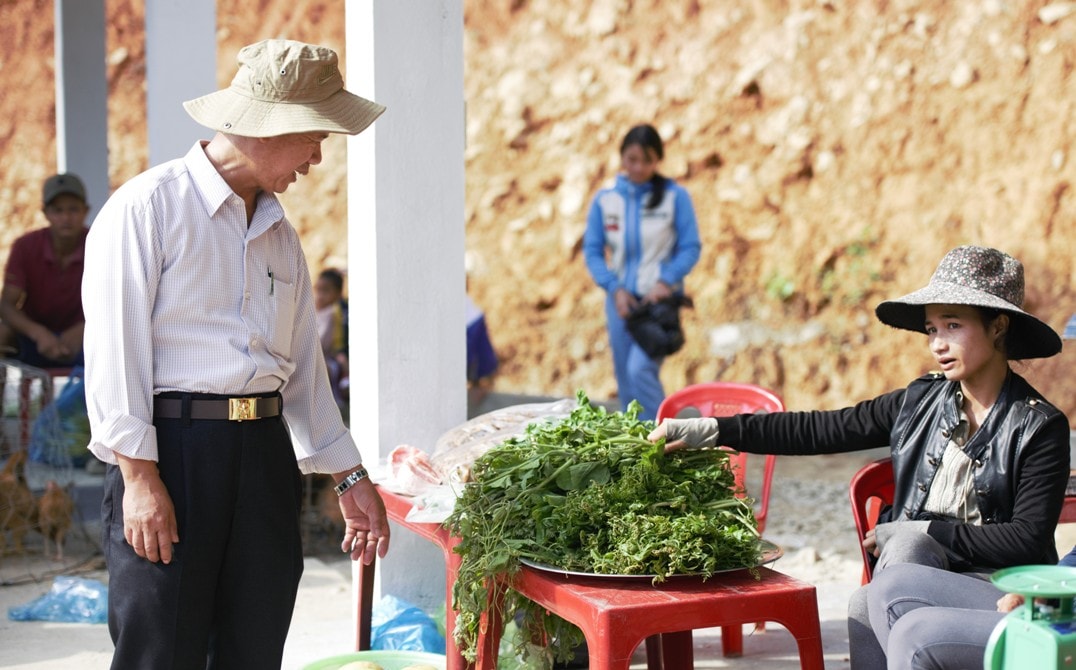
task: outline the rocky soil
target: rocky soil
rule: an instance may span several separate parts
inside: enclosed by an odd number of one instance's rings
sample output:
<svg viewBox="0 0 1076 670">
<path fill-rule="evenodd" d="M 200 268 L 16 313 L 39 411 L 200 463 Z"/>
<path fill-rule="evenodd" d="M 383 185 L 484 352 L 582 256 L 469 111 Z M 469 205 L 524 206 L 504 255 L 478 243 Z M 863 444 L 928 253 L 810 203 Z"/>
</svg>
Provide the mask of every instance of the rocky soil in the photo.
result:
<svg viewBox="0 0 1076 670">
<path fill-rule="evenodd" d="M 596 0 L 581 3 L 564 0 L 464 1 L 467 113 L 467 248 L 471 295 L 485 309 L 503 365 L 496 385 L 501 391 L 566 396 L 583 387 L 598 400 L 615 394 L 599 293 L 590 281 L 578 252 L 591 193 L 617 172 L 616 146 L 630 124 L 652 121 L 668 141 L 663 172 L 685 184 L 694 198 L 704 242 L 703 256 L 687 285 L 698 306 L 687 318 L 688 345 L 664 366 L 667 389 L 714 378 L 753 381 L 778 390 L 791 408 L 834 407 L 894 388 L 931 367 L 922 337 L 887 329 L 872 318 L 875 303 L 922 286 L 945 251 L 963 242 L 998 246 L 1025 261 L 1028 281 L 1027 306 L 1059 330 L 1076 309 L 1074 213 L 1076 3 L 1043 1 L 849 0 Z M 44 222 L 37 212 L 40 181 L 55 169 L 52 70 L 52 3 L 46 0 L 0 2 L 0 82 L 10 94 L 0 97 L 0 216 L 0 259 L 15 235 Z M 108 39 L 110 180 L 114 186 L 146 167 L 141 2 L 108 0 Z M 229 81 L 240 45 L 280 34 L 343 49 L 343 4 L 324 0 L 219 0 L 220 82 Z M 314 267 L 345 264 L 344 143 L 333 138 L 323 165 L 284 199 Z M 1057 358 L 1018 367 L 1046 396 L 1071 414 L 1076 408 L 1075 354 L 1068 350 Z"/>
</svg>

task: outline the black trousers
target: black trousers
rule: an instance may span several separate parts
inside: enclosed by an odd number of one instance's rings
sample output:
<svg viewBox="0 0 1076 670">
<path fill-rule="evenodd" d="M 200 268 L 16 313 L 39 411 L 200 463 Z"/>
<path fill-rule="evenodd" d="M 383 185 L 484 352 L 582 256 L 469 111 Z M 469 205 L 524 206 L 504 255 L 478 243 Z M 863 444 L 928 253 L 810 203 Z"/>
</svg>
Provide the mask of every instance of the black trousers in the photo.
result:
<svg viewBox="0 0 1076 670">
<path fill-rule="evenodd" d="M 238 422 L 216 420 L 156 419 L 160 473 L 175 506 L 179 537 L 171 564 L 153 563 L 137 556 L 124 538 L 122 506 L 124 486 L 118 466 L 109 466 L 106 475 L 103 514 L 104 547 L 109 576 L 109 630 L 115 646 L 112 670 L 183 670 L 279 668 L 303 566 L 300 528 L 301 478 L 286 426 L 280 417 Z"/>
</svg>

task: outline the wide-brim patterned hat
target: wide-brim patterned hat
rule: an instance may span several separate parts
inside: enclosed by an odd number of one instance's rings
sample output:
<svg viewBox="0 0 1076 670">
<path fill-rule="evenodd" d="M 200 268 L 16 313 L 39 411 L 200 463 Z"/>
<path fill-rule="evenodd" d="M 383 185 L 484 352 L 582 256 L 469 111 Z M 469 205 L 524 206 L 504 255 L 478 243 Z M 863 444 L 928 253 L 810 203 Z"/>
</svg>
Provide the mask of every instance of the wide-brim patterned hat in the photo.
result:
<svg viewBox="0 0 1076 670">
<path fill-rule="evenodd" d="M 1062 347 L 1061 338 L 1050 326 L 1022 309 L 1024 298 L 1024 274 L 1022 264 L 1015 258 L 995 249 L 975 246 L 962 246 L 952 250 L 943 258 L 926 287 L 897 299 L 883 302 L 876 307 L 876 315 L 884 324 L 925 334 L 925 306 L 929 304 L 949 304 L 975 306 L 1001 310 L 1010 315 L 1010 335 L 1007 339 L 1009 358 L 1013 360 L 1050 357 L 1060 352 Z"/>
<path fill-rule="evenodd" d="M 228 88 L 185 102 L 183 107 L 195 121 L 214 130 L 247 137 L 269 137 L 295 133 L 317 132 L 357 134 L 366 128 L 385 110 L 385 106 L 345 91 L 336 53 L 328 48 L 285 39 L 269 39 L 244 47 L 238 54 L 239 69 Z"/>
</svg>

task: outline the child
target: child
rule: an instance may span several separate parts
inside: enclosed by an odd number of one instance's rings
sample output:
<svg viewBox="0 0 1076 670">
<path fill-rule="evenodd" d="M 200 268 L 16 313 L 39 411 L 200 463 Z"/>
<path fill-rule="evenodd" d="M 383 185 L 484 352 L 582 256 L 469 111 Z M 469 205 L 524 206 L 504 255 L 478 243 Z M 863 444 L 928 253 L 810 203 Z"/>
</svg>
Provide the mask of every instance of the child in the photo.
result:
<svg viewBox="0 0 1076 670">
<path fill-rule="evenodd" d="M 314 284 L 315 314 L 320 341 L 334 396 L 338 405 L 342 406 L 346 403 L 348 374 L 346 301 L 343 297 L 343 274 L 338 270 L 330 268 L 322 271 Z"/>
</svg>

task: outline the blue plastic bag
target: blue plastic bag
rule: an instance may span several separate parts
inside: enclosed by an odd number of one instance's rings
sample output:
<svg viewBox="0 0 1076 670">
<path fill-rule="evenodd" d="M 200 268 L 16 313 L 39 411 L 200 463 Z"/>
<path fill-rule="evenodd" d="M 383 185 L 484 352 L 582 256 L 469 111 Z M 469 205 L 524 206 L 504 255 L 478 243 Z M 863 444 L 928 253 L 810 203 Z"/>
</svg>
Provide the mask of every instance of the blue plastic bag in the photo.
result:
<svg viewBox="0 0 1076 670">
<path fill-rule="evenodd" d="M 107 619 L 107 587 L 99 581 L 74 577 L 60 576 L 55 579 L 49 592 L 39 598 L 24 605 L 8 608 L 8 618 L 15 621 L 41 621 L 87 623 L 105 623 Z"/>
<path fill-rule="evenodd" d="M 371 650 L 396 650 L 419 651 L 444 654 L 446 649 L 446 640 L 431 617 L 416 606 L 390 595 L 384 595 L 371 612 Z"/>
<path fill-rule="evenodd" d="M 54 400 L 45 406 L 35 420 L 31 429 L 29 455 L 32 461 L 60 467 L 82 467 L 89 458 L 90 429 L 85 394 L 84 369 L 80 366 L 73 368 L 66 384 Z"/>
</svg>

